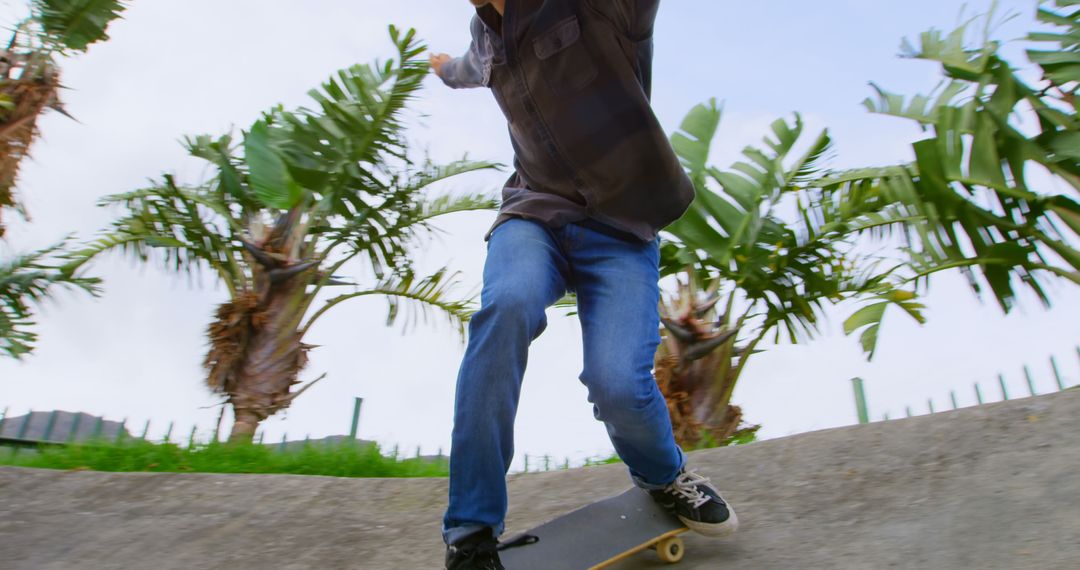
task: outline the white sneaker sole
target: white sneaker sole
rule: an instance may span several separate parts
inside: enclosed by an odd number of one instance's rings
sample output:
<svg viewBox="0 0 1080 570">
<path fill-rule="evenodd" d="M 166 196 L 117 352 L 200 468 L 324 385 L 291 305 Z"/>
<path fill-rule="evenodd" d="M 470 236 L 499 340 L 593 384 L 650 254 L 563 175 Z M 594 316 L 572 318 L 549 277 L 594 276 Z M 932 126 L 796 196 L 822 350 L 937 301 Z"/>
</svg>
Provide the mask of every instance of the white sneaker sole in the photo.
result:
<svg viewBox="0 0 1080 570">
<path fill-rule="evenodd" d="M 730 515 L 728 519 L 722 523 L 709 524 L 687 519 L 680 516 L 680 520 L 692 531 L 701 535 L 718 538 L 729 536 L 738 530 L 739 525 L 738 518 L 734 510 L 728 504 L 728 510 Z"/>
</svg>

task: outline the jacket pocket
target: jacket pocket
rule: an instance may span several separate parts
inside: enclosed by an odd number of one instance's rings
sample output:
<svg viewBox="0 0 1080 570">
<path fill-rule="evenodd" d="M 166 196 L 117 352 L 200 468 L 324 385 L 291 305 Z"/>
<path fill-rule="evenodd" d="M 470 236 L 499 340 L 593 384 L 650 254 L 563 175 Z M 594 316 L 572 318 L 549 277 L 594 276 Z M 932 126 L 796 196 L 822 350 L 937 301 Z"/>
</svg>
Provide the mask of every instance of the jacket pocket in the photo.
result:
<svg viewBox="0 0 1080 570">
<path fill-rule="evenodd" d="M 546 82 L 556 95 L 567 95 L 579 91 L 588 85 L 596 78 L 598 71 L 591 54 L 582 38 L 581 24 L 577 16 L 572 16 L 563 20 L 533 40 L 533 46 Z"/>
</svg>

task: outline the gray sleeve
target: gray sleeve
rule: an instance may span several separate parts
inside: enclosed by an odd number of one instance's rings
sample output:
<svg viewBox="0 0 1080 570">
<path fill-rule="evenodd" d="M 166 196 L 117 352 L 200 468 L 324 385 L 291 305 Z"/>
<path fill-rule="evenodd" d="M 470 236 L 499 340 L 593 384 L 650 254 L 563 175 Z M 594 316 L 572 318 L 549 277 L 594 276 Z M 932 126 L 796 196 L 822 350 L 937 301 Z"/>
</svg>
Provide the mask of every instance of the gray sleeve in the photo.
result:
<svg viewBox="0 0 1080 570">
<path fill-rule="evenodd" d="M 478 17 L 474 17 L 471 25 L 472 41 L 468 51 L 462 56 L 451 60 L 444 64 L 440 76 L 444 83 L 454 89 L 467 88 L 486 87 L 488 83 L 488 75 L 484 55 L 481 51 L 481 44 L 484 40 L 483 31 L 483 23 Z"/>
</svg>

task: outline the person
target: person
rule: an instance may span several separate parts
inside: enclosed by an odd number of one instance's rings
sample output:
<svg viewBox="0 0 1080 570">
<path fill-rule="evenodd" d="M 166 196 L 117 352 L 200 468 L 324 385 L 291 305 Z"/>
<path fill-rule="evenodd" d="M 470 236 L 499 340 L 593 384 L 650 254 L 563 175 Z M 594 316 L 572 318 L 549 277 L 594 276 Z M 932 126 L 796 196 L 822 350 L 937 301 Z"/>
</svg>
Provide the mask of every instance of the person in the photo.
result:
<svg viewBox="0 0 1080 570">
<path fill-rule="evenodd" d="M 680 217 L 694 199 L 694 189 L 651 108 L 652 31 L 660 0 L 469 0 L 477 12 L 471 23 L 472 43 L 464 57 L 431 54 L 432 69 L 451 88 L 490 88 L 507 120 L 515 154 L 514 172 L 504 188 L 501 208 L 485 239 L 487 246 L 480 309 L 470 321 L 467 349 L 458 372 L 450 465 L 449 504 L 443 522 L 447 570 L 501 569 L 497 548 L 507 509 L 506 479 L 514 451 L 513 428 L 530 344 L 546 329 L 545 310 L 569 292 L 576 293 L 583 336 L 584 366 L 581 376 L 596 418 L 603 423 L 633 482 L 699 533 L 721 537 L 736 530 L 737 516 L 706 478 L 686 468 L 686 457 L 675 441 L 667 407 L 651 370 L 659 342 L 659 230 Z"/>
</svg>

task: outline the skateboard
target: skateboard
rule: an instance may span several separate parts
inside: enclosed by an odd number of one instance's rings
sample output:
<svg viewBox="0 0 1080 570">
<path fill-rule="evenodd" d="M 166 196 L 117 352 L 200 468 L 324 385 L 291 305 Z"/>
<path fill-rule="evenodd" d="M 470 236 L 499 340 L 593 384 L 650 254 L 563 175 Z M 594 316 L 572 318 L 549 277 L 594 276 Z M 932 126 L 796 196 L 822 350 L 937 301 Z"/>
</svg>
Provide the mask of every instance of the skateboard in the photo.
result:
<svg viewBox="0 0 1080 570">
<path fill-rule="evenodd" d="M 592 570 L 605 568 L 647 549 L 654 549 L 663 562 L 678 563 L 684 556 L 684 544 L 679 535 L 689 530 L 679 519 L 656 504 L 646 491 L 633 487 L 624 493 L 586 506 L 528 531 L 517 539 L 510 540 L 507 544 L 520 544 L 500 551 L 500 557 L 507 570 Z"/>
</svg>

